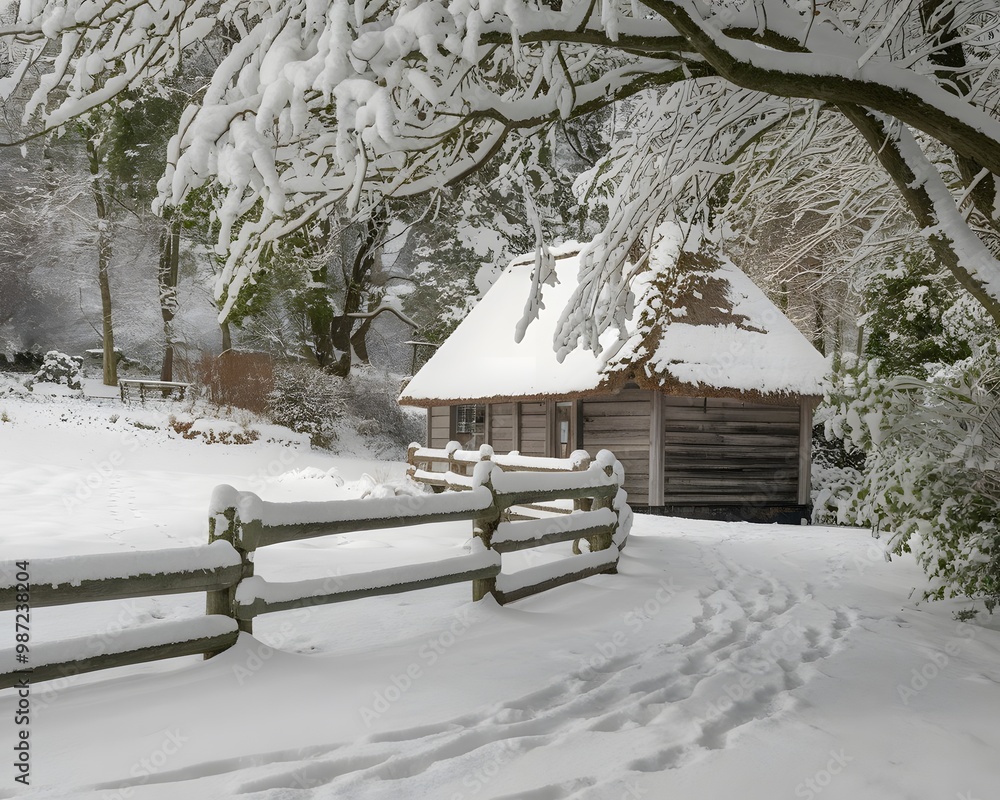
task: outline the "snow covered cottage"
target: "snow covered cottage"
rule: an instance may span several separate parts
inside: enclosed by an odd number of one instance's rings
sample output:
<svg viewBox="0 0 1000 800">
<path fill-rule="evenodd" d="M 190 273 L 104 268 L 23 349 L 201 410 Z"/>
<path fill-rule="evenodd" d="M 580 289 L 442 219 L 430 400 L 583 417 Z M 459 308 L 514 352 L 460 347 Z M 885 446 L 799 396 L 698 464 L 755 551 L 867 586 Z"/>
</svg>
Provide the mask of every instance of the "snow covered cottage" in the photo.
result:
<svg viewBox="0 0 1000 800">
<path fill-rule="evenodd" d="M 744 273 L 708 246 L 697 253 L 682 252 L 675 237 L 666 237 L 653 249 L 646 268 L 630 283 L 637 302 L 622 345 L 613 355 L 575 349 L 560 364 L 553 349 L 553 334 L 580 276 L 580 245 L 565 245 L 556 251 L 557 286 L 545 286 L 543 309 L 518 344 L 513 336 L 532 282 L 534 257 L 517 258 L 402 392 L 399 403 L 427 408 L 427 446 L 439 448 L 456 439 L 468 450 L 488 442 L 497 452 L 518 451 L 525 455 L 565 457 L 574 449 L 611 449 L 625 467 L 629 502 L 638 510 L 703 518 L 798 522 L 809 510 L 811 417 L 828 362 Z"/>
</svg>

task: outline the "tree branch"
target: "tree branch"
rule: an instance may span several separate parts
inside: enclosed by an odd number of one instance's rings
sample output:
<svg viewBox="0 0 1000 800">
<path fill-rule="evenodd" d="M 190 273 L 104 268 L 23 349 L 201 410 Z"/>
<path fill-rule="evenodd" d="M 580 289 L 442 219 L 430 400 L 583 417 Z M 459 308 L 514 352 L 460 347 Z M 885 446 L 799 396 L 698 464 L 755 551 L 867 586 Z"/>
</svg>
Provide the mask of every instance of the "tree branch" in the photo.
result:
<svg viewBox="0 0 1000 800">
<path fill-rule="evenodd" d="M 919 148 L 908 131 L 902 130 L 897 134 L 872 112 L 851 103 L 837 106 L 863 136 L 891 178 L 928 240 L 930 246 L 938 258 L 953 274 L 962 286 L 978 300 L 996 322 L 1000 325 L 1000 301 L 996 287 L 989 288 L 985 277 L 969 263 L 970 258 L 992 268 L 999 275 L 1000 265 L 968 228 L 944 183 L 933 169 L 921 169 L 919 177 L 914 168 L 912 151 Z M 969 239 L 975 243 L 957 241 L 962 232 L 956 225 L 964 227 Z M 904 153 L 903 138 L 908 139 L 910 158 Z"/>
<path fill-rule="evenodd" d="M 886 113 L 931 136 L 996 174 L 1000 174 L 1000 124 L 991 116 L 939 86 L 932 80 L 911 70 L 902 70 L 889 65 L 869 63 L 862 68 L 851 57 L 801 52 L 801 46 L 772 33 L 766 49 L 755 41 L 740 40 L 695 17 L 689 10 L 690 6 L 677 0 L 648 0 L 647 5 L 672 23 L 719 74 L 736 85 L 781 96 L 814 99 L 832 103 L 864 106 Z M 772 46 L 785 42 L 778 67 Z M 760 38 L 738 28 L 736 34 L 755 39 Z"/>
<path fill-rule="evenodd" d="M 414 328 L 418 328 L 420 325 L 397 309 L 391 306 L 384 306 L 384 305 L 370 312 L 363 312 L 349 313 L 344 316 L 355 319 L 372 320 L 381 314 L 387 312 L 393 314 L 402 322 Z"/>
</svg>

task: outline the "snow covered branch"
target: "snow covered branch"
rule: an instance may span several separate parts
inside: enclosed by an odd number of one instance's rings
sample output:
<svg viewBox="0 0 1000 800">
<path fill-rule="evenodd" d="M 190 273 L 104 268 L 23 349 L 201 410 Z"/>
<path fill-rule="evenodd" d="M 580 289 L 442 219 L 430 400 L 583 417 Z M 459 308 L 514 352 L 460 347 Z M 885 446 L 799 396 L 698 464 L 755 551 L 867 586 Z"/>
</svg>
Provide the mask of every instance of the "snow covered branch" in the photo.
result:
<svg viewBox="0 0 1000 800">
<path fill-rule="evenodd" d="M 840 110 L 854 124 L 869 143 L 876 156 L 893 180 L 939 260 L 951 270 L 958 280 L 1000 324 L 1000 263 L 970 228 L 936 168 L 926 157 L 913 136 L 905 127 L 856 106 L 844 105 Z"/>
<path fill-rule="evenodd" d="M 991 0 L 862 0 L 841 4 L 804 4 L 790 0 L 649 0 L 640 5 L 622 0 L 563 0 L 554 7 L 534 0 L 462 0 L 375 4 L 359 0 L 227 0 L 217 7 L 204 0 L 152 0 L 143 3 L 84 0 L 40 0 L 21 4 L 18 20 L 0 33 L 24 59 L 0 87 L 6 96 L 36 72 L 42 77 L 29 106 L 51 130 L 127 90 L 154 86 L 180 66 L 185 47 L 221 28 L 231 44 L 199 102 L 184 113 L 160 188 L 162 205 L 180 205 L 194 189 L 208 190 L 219 232 L 217 248 L 228 257 L 220 281 L 230 299 L 252 280 L 271 244 L 311 222 L 343 211 L 363 217 L 384 199 L 435 191 L 516 150 L 505 146 L 513 134 L 543 136 L 547 127 L 615 105 L 648 121 L 648 127 L 622 131 L 612 155 L 594 170 L 582 201 L 607 204 L 612 222 L 589 256 L 593 292 L 579 306 L 602 321 L 588 332 L 568 319 L 562 348 L 596 340 L 596 331 L 621 319 L 630 302 L 614 281 L 630 247 L 645 244 L 663 215 L 719 224 L 735 205 L 724 196 L 729 185 L 752 186 L 743 176 L 790 145 L 773 132 L 806 138 L 840 112 L 862 131 L 914 216 L 969 291 L 995 312 L 1000 293 L 1000 265 L 957 208 L 967 199 L 993 228 L 1000 228 L 1000 125 L 995 100 L 1000 87 L 1000 11 Z M 921 132 L 920 143 L 902 125 Z"/>
</svg>

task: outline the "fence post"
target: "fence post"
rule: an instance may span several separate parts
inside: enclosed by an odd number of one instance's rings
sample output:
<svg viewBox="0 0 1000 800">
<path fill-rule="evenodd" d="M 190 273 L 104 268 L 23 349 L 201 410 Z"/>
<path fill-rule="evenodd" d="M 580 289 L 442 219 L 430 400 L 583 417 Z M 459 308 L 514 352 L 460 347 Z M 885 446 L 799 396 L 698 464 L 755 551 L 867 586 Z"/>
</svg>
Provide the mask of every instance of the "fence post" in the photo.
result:
<svg viewBox="0 0 1000 800">
<path fill-rule="evenodd" d="M 479 538 L 487 549 L 492 549 L 492 537 L 498 526 L 500 514 L 496 493 L 493 487 L 491 475 L 488 471 L 480 485 L 486 488 L 490 491 L 492 498 L 491 506 L 483 512 L 482 516 L 477 517 L 474 521 L 474 535 Z M 472 584 L 473 601 L 479 601 L 496 590 L 496 577 L 481 579 L 473 579 Z"/>
<path fill-rule="evenodd" d="M 571 471 L 586 471 L 590 469 L 591 460 L 588 451 L 574 451 L 569 457 L 580 456 L 580 460 L 573 465 Z M 573 499 L 573 511 L 588 511 L 592 510 L 593 498 L 585 497 L 582 497 Z M 580 546 L 581 539 L 575 539 L 572 545 L 572 552 L 577 555 L 582 553 Z"/>
<path fill-rule="evenodd" d="M 573 465 L 571 471 L 585 471 L 589 470 L 591 463 L 590 454 L 582 450 L 573 452 L 570 457 L 578 456 L 579 460 Z M 587 498 L 575 498 L 573 501 L 573 510 L 590 511 L 592 507 L 593 498 Z M 574 544 L 574 552 L 579 553 L 578 546 L 579 539 Z"/>
<path fill-rule="evenodd" d="M 483 444 L 479 449 L 480 462 L 493 460 L 494 454 L 493 448 L 489 444 Z M 474 464 L 472 468 L 474 473 Z"/>
<path fill-rule="evenodd" d="M 591 552 L 607 549 L 611 547 L 613 543 L 614 530 L 602 534 L 598 534 L 589 538 Z M 592 508 L 595 510 L 603 508 L 613 508 L 613 498 L 598 497 L 593 499 Z M 612 477 L 614 473 L 614 464 L 608 464 L 602 469 L 608 477 Z M 617 566 L 611 566 L 606 572 L 606 574 L 617 574 Z"/>
<path fill-rule="evenodd" d="M 242 536 L 242 526 L 236 507 L 230 506 L 221 513 L 227 525 L 220 530 L 218 514 L 209 514 L 209 544 L 220 539 L 229 542 L 240 556 L 242 564 L 241 580 L 253 575 L 253 565 L 251 554 L 244 547 Z M 235 606 L 235 597 L 239 581 L 232 586 L 221 590 L 206 592 L 206 615 L 218 614 L 236 619 Z M 237 620 L 238 629 L 252 634 L 252 620 Z M 205 652 L 205 659 L 210 658 L 222 651 Z"/>
<path fill-rule="evenodd" d="M 417 467 L 416 460 L 416 452 L 418 448 L 418 444 L 414 443 L 411 443 L 408 448 L 407 453 L 407 463 L 408 461 L 407 474 L 408 477 L 415 480 L 415 475 Z"/>
</svg>

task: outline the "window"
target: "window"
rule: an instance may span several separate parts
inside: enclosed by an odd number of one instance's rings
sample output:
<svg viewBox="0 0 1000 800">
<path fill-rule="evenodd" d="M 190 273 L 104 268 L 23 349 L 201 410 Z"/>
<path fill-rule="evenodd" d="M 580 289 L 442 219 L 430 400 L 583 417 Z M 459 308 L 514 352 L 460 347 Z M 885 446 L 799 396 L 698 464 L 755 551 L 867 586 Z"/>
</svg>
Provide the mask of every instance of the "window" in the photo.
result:
<svg viewBox="0 0 1000 800">
<path fill-rule="evenodd" d="M 574 448 L 573 423 L 573 402 L 560 402 L 555 404 L 555 419 L 554 432 L 555 458 L 568 458 Z"/>
<path fill-rule="evenodd" d="M 460 443 L 464 450 L 476 449 L 486 442 L 485 420 L 486 412 L 486 405 L 478 405 L 469 404 L 454 406 L 454 439 Z"/>
</svg>

